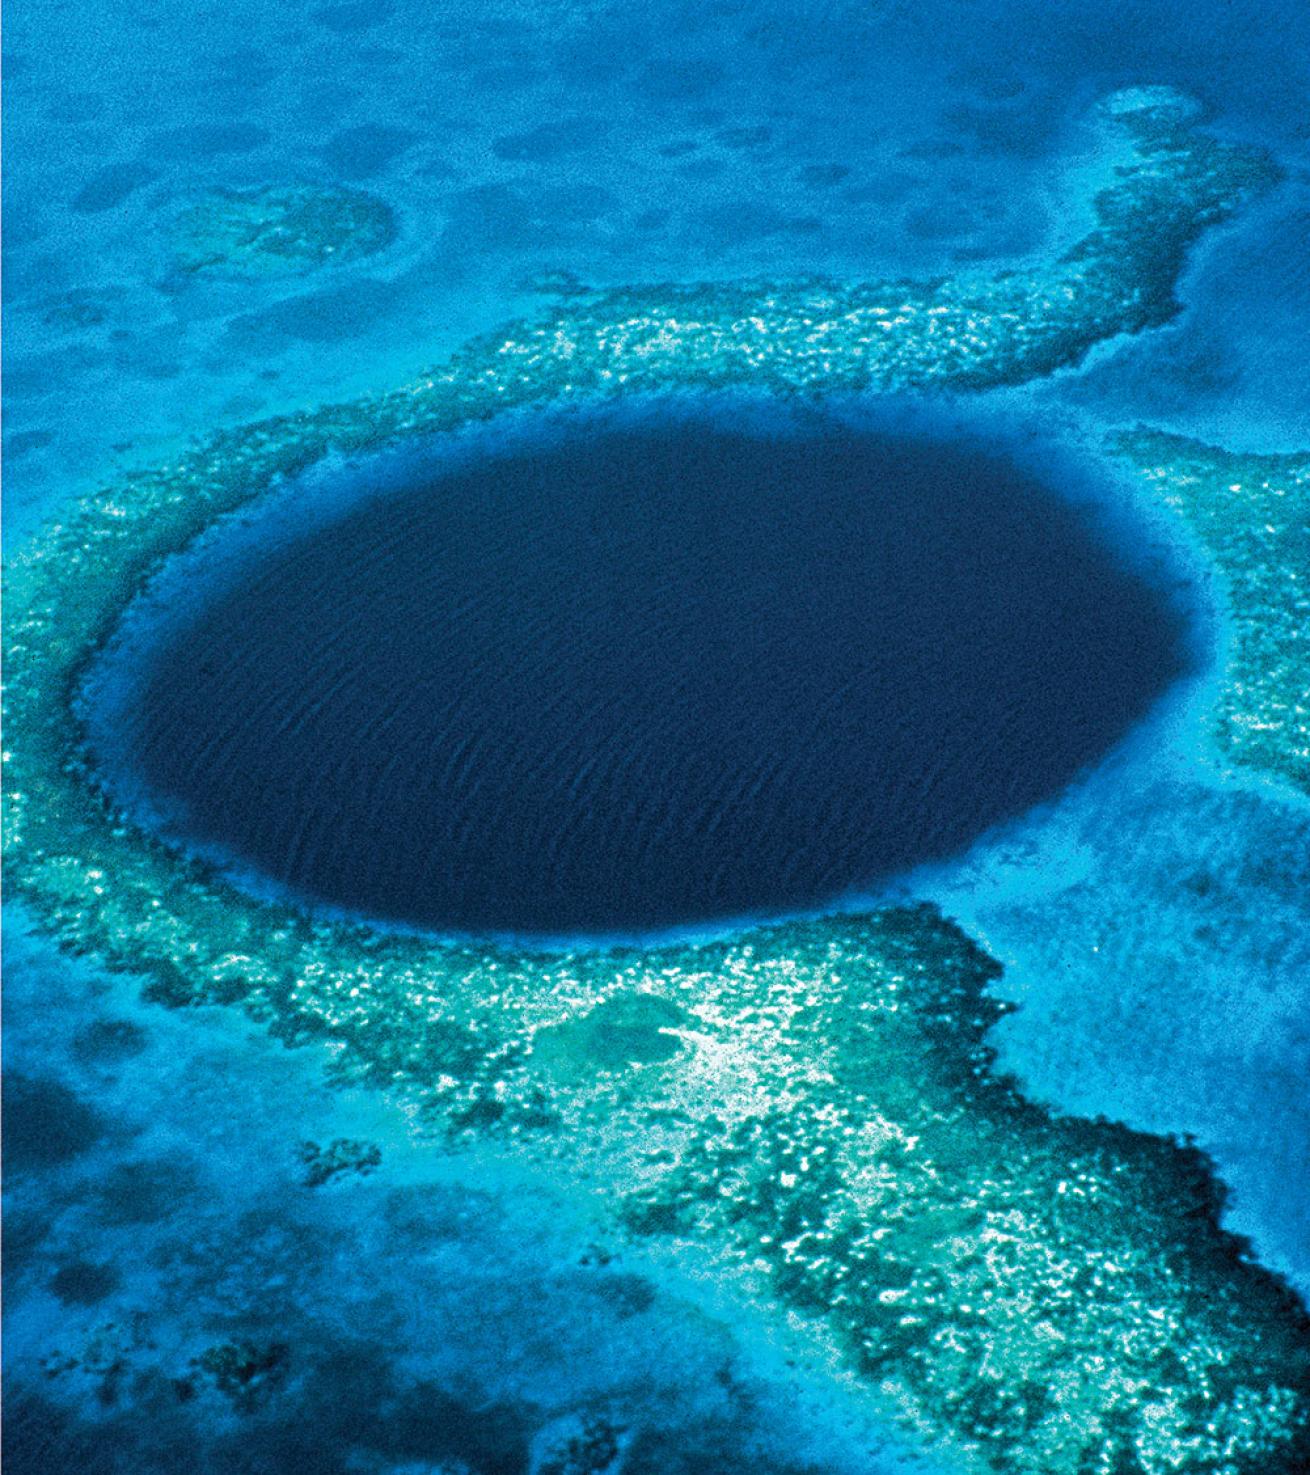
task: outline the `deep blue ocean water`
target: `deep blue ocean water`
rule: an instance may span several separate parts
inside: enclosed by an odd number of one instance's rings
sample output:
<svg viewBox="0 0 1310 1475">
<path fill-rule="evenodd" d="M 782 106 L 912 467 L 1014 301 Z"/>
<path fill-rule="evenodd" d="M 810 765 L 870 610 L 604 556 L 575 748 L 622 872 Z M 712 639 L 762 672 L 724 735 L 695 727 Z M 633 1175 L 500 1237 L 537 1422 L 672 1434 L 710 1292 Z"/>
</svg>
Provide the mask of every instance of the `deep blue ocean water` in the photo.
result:
<svg viewBox="0 0 1310 1475">
<path fill-rule="evenodd" d="M 397 384 L 474 334 L 547 301 L 564 272 L 589 285 L 770 275 L 942 275 L 967 262 L 1004 266 L 1041 249 L 1064 225 L 1051 180 L 1086 104 L 1114 86 L 1162 82 L 1200 96 L 1219 131 L 1265 143 L 1290 171 L 1279 193 L 1203 243 L 1180 286 L 1180 318 L 1007 400 L 1012 413 L 1084 438 L 1140 421 L 1250 449 L 1302 448 L 1310 438 L 1310 381 L 1303 370 L 1310 303 L 1310 10 L 1299 0 L 884 0 L 880 3 L 631 4 L 98 4 L 17 0 L 5 13 L 5 540 L 12 545 L 90 488 L 167 457 L 193 434 Z M 649 1431 L 646 1468 L 663 1472 L 891 1470 L 899 1460 L 827 1384 L 798 1370 L 776 1328 L 650 1267 L 566 1265 L 584 1231 L 499 1164 L 437 1165 L 378 1099 L 323 1089 L 318 1055 L 286 1052 L 222 1010 L 178 1018 L 24 932 L 16 910 L 6 935 L 5 1068 L 17 1108 L 6 1132 L 7 1459 L 14 1471 L 307 1471 L 371 1475 L 527 1468 L 530 1425 L 586 1400 L 622 1407 Z M 1099 786 L 1094 776 L 1048 807 L 1013 862 L 1003 847 L 923 882 L 1005 962 L 1007 987 L 1024 1005 L 998 1032 L 1003 1064 L 1057 1106 L 1198 1137 L 1233 1190 L 1228 1216 L 1263 1257 L 1310 1291 L 1310 1129 L 1305 807 L 1276 796 L 1179 783 L 1193 756 L 1184 738 Z M 178 279 L 166 255 L 167 224 L 203 190 L 300 182 L 361 187 L 395 211 L 398 235 L 389 250 L 303 280 Z M 52 1398 L 40 1357 L 113 1326 L 103 1356 L 147 1336 L 185 1363 L 184 1326 L 240 1337 L 274 1315 L 320 1371 L 301 1402 L 259 1424 L 192 1414 L 171 1389 L 112 1378 L 104 1401 L 81 1412 Z M 382 1139 L 388 1171 L 343 1194 L 304 1195 L 293 1149 L 298 1137 Z M 1201 915 L 1185 897 L 1139 912 L 1196 865 L 1218 878 Z M 1131 965 L 1108 972 L 1095 963 L 1110 924 L 1132 931 Z M 1246 884 L 1257 868 L 1280 878 L 1257 911 Z"/>
<path fill-rule="evenodd" d="M 1088 512 L 982 442 L 794 414 L 753 403 L 747 427 L 729 400 L 714 416 L 663 403 L 638 413 L 566 416 L 451 468 L 445 448 L 336 471 L 336 512 L 288 534 L 286 510 L 236 524 L 243 552 L 225 554 L 223 536 L 170 572 L 145 637 L 121 641 L 92 738 L 179 839 L 345 912 L 447 933 L 632 935 L 740 917 L 813 911 L 922 863 L 952 858 L 984 832 L 1052 796 L 1114 744 L 1188 666 L 1181 612 L 1120 560 Z"/>
</svg>

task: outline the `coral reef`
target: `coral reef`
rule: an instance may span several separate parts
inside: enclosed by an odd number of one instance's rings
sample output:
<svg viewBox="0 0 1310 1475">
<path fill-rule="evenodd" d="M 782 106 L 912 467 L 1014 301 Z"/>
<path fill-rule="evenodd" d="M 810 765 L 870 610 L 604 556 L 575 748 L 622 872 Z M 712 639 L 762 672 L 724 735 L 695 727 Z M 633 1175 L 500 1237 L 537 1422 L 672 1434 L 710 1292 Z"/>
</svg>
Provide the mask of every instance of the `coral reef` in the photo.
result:
<svg viewBox="0 0 1310 1475">
<path fill-rule="evenodd" d="M 1173 435 L 1143 430 L 1121 437 L 1117 448 L 1133 463 L 1157 498 L 1180 514 L 1204 547 L 1226 596 L 1232 639 L 1217 713 L 1216 736 L 1222 751 L 1237 764 L 1280 779 L 1310 796 L 1310 456 L 1232 453 Z"/>
<path fill-rule="evenodd" d="M 290 1363 L 290 1351 L 282 1342 L 258 1345 L 248 1341 L 234 1341 L 208 1347 L 193 1363 L 195 1369 L 209 1378 L 217 1389 L 228 1397 L 237 1410 L 251 1413 L 273 1396 L 286 1380 Z"/>
<path fill-rule="evenodd" d="M 309 1188 L 317 1188 L 345 1174 L 352 1173 L 360 1177 L 370 1175 L 380 1166 L 382 1158 L 381 1148 L 376 1144 L 354 1139 L 336 1138 L 325 1149 L 312 1141 L 301 1142 L 297 1153 L 304 1168 L 302 1183 Z"/>
<path fill-rule="evenodd" d="M 331 263 L 352 260 L 384 250 L 396 236 L 394 212 L 382 201 L 360 190 L 299 185 L 212 190 L 180 212 L 172 223 L 170 242 L 173 270 L 180 275 L 264 278 L 304 274 Z"/>
</svg>

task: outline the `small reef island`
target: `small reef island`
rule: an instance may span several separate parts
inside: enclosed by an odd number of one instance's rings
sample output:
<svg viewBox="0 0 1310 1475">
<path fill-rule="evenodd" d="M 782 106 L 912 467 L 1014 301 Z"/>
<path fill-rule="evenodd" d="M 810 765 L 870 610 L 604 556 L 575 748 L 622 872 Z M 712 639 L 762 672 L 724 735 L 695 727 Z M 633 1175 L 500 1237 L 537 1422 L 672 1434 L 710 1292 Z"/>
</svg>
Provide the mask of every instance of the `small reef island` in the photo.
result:
<svg viewBox="0 0 1310 1475">
<path fill-rule="evenodd" d="M 896 1421 L 972 1470 L 1022 1475 L 1292 1475 L 1310 1469 L 1310 1320 L 1297 1295 L 1219 1224 L 1224 1192 L 1201 1153 L 1174 1140 L 1047 1111 L 994 1070 L 987 1030 L 1006 1010 L 1003 970 L 951 919 L 926 902 L 745 929 L 722 941 L 553 951 L 437 940 L 320 917 L 250 894 L 130 821 L 107 800 L 88 755 L 79 704 L 85 676 L 147 579 L 215 522 L 335 451 L 361 455 L 537 406 L 729 388 L 786 397 L 975 390 L 1018 384 L 1076 364 L 1095 343 L 1167 322 L 1190 245 L 1280 178 L 1263 152 L 1213 138 L 1190 100 L 1164 88 L 1114 94 L 1095 111 L 1101 154 L 1071 171 L 1067 188 L 1085 193 L 1085 234 L 1031 269 L 930 281 L 685 284 L 571 295 L 536 319 L 511 324 L 390 394 L 223 431 L 172 462 L 100 491 L 13 554 L 7 574 L 6 810 L 9 879 L 46 932 L 66 948 L 143 979 L 148 997 L 180 1010 L 206 1002 L 242 1007 L 286 1042 L 327 1041 L 337 1077 L 390 1091 L 452 1149 L 519 1161 L 603 1201 L 635 1254 L 667 1252 L 804 1327 Z M 1212 723 L 1219 751 L 1242 770 L 1310 795 L 1310 538 L 1304 514 L 1310 455 L 1247 456 L 1142 429 L 1123 433 L 1104 452 L 1137 479 L 1143 503 L 1181 520 L 1209 557 L 1227 604 L 1232 632 Z M 315 221 L 364 252 L 388 223 L 347 199 L 317 212 L 292 199 L 298 259 L 316 261 Z M 248 249 L 247 202 L 233 197 L 187 239 L 183 267 L 217 272 L 225 240 Z"/>
</svg>

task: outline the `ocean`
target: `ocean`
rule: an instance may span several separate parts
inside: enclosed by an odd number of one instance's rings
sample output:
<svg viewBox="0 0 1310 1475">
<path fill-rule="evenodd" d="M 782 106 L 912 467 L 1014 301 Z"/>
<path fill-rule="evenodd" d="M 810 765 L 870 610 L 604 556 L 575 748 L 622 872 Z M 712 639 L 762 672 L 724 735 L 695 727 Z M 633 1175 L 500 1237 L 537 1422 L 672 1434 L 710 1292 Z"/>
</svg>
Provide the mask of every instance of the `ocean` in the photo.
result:
<svg viewBox="0 0 1310 1475">
<path fill-rule="evenodd" d="M 1305 580 L 1309 579 L 1310 12 L 1296 3 L 1037 0 L 778 4 L 111 4 L 18 0 L 6 17 L 4 452 L 11 813 L 5 940 L 5 1455 L 14 1471 L 368 1475 L 1193 1471 L 1296 1472 L 1310 1456 L 1310 837 Z M 425 752 L 458 727 L 448 787 L 426 789 Z"/>
</svg>

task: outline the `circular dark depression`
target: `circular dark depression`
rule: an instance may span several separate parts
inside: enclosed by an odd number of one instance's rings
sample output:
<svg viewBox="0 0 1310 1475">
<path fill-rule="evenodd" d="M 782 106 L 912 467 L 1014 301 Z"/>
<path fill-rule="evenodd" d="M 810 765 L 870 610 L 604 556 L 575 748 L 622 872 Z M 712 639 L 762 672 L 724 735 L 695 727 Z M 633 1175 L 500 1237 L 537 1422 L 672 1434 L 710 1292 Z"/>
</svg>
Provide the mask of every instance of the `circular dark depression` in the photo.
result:
<svg viewBox="0 0 1310 1475">
<path fill-rule="evenodd" d="M 242 555 L 237 575 L 207 582 L 202 549 L 163 636 L 114 658 L 134 670 L 115 722 L 113 769 L 129 777 L 171 836 L 318 904 L 430 930 L 549 935 L 636 933 L 750 914 L 813 910 L 916 864 L 957 854 L 984 830 L 1051 796 L 1118 740 L 1188 663 L 1181 618 L 1166 596 L 1117 558 L 1094 520 L 1004 455 L 962 439 L 858 428 L 826 420 L 773 434 L 704 416 L 655 412 L 625 423 L 580 417 L 564 431 L 457 462 L 418 456 L 385 490 Z"/>
</svg>

